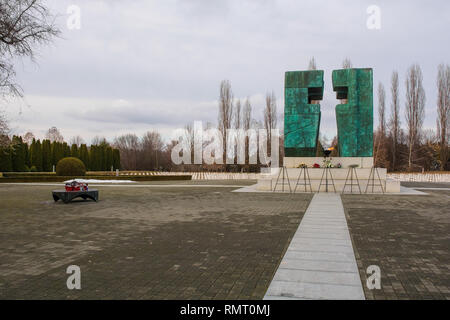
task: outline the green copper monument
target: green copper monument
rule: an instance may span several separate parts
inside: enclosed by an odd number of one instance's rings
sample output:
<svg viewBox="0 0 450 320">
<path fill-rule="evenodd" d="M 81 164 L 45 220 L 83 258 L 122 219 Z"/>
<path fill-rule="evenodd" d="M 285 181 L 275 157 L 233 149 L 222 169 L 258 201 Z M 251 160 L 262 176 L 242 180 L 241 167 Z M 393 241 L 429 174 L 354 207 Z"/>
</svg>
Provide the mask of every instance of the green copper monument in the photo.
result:
<svg viewBox="0 0 450 320">
<path fill-rule="evenodd" d="M 312 101 L 322 100 L 324 84 L 323 79 L 323 70 L 313 70 L 311 71 L 291 71 L 285 73 L 285 104 L 284 127 L 284 145 L 286 157 L 315 157 L 321 116 L 320 104 L 311 104 Z"/>
<path fill-rule="evenodd" d="M 337 99 L 343 99 L 345 103 L 336 105 L 336 118 L 337 124 L 339 152 L 341 157 L 372 157 L 373 153 L 373 73 L 371 68 L 357 69 L 350 69 L 334 70 L 332 73 L 333 90 L 337 93 Z"/>
</svg>

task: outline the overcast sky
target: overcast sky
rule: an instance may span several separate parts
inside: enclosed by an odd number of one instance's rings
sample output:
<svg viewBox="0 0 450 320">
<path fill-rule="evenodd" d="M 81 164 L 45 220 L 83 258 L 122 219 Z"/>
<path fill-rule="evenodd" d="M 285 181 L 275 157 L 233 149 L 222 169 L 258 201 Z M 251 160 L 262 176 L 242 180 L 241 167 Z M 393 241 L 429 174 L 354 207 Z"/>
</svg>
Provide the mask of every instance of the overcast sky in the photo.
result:
<svg viewBox="0 0 450 320">
<path fill-rule="evenodd" d="M 324 70 L 325 92 L 321 106 L 322 114 L 321 131 L 331 138 L 336 134 L 335 111 L 336 100 L 331 83 L 331 70 L 341 68 L 343 59 L 349 57 L 355 67 L 369 67 L 374 69 L 374 102 L 375 116 L 377 107 L 376 90 L 379 81 L 386 86 L 388 110 L 390 106 L 390 77 L 393 70 L 399 70 L 402 113 L 403 120 L 405 74 L 409 65 L 419 63 L 422 68 L 426 95 L 426 113 L 425 128 L 436 128 L 436 80 L 438 63 L 450 63 L 450 2 L 446 0 L 423 1 L 337 1 L 213 0 L 110 0 L 106 1 L 84 0 L 47 0 L 49 7 L 55 14 L 63 35 L 50 46 L 39 48 L 36 63 L 25 60 L 17 61 L 17 79 L 25 93 L 25 100 L 2 102 L 1 108 L 6 109 L 14 133 L 23 134 L 29 130 L 42 139 L 48 127 L 57 126 L 68 141 L 73 135 L 80 135 L 88 142 L 96 135 L 103 136 L 110 140 L 123 133 L 135 132 L 139 135 L 148 130 L 158 129 L 167 140 L 173 130 L 195 120 L 216 122 L 219 85 L 222 79 L 230 80 L 235 97 L 240 98 L 250 97 L 255 117 L 261 120 L 265 93 L 273 90 L 278 100 L 278 110 L 281 115 L 283 108 L 284 72 L 290 70 L 306 70 L 310 57 L 315 56 L 318 69 Z M 72 31 L 66 27 L 68 5 L 77 5 L 81 10 L 81 29 Z M 369 30 L 366 25 L 369 15 L 366 11 L 369 5 L 378 5 L 381 10 L 381 30 Z"/>
</svg>

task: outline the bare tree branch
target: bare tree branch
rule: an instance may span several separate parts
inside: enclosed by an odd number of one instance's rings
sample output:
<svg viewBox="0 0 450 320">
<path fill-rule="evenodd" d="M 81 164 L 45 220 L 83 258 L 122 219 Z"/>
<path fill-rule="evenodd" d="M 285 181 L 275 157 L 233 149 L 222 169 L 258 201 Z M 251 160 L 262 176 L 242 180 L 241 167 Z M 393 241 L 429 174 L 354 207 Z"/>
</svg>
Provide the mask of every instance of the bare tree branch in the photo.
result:
<svg viewBox="0 0 450 320">
<path fill-rule="evenodd" d="M 12 60 L 17 57 L 28 57 L 34 60 L 35 46 L 49 43 L 52 39 L 60 33 L 55 24 L 54 17 L 43 4 L 41 0 L 0 0 L 0 95 L 3 96 L 7 95 L 22 96 L 22 89 L 15 81 L 15 72 Z"/>
</svg>

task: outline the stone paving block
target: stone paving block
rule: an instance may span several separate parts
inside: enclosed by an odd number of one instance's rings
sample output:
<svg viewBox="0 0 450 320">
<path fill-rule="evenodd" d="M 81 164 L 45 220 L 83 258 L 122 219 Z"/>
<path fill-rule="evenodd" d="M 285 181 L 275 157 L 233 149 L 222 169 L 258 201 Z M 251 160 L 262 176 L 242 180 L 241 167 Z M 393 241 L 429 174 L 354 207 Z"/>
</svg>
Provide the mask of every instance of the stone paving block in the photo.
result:
<svg viewBox="0 0 450 320">
<path fill-rule="evenodd" d="M 325 238 L 327 239 L 319 238 L 313 238 L 305 237 L 300 234 L 298 237 L 294 237 L 292 241 L 291 240 L 291 244 L 295 243 L 304 244 L 315 245 L 313 244 L 324 245 L 332 245 L 341 246 L 352 247 L 351 242 L 349 242 L 349 239 L 335 239 Z"/>
<path fill-rule="evenodd" d="M 313 233 L 320 236 L 325 236 L 329 235 L 338 236 L 348 236 L 349 238 L 349 234 L 347 230 L 343 229 L 333 229 L 333 230 L 321 228 L 315 228 L 309 227 L 311 228 L 299 228 L 295 234 L 309 234 Z"/>
<path fill-rule="evenodd" d="M 350 262 L 346 261 L 335 262 L 331 261 L 318 261 L 287 258 L 284 258 L 280 264 L 279 268 L 286 269 L 310 270 L 336 272 L 359 273 L 355 262 L 351 261 Z"/>
<path fill-rule="evenodd" d="M 283 258 L 290 259 L 301 259 L 305 260 L 307 259 L 315 261 L 343 261 L 345 262 L 354 259 L 353 253 L 322 252 L 308 251 L 299 251 L 287 250 Z"/>
<path fill-rule="evenodd" d="M 349 240 L 350 238 L 349 234 L 344 232 L 340 233 L 329 233 L 303 232 L 299 232 L 298 238 L 299 237 L 304 238 L 308 238 L 327 239 L 335 239 L 340 240 L 344 239 Z"/>
<path fill-rule="evenodd" d="M 267 293 L 268 296 L 276 296 L 294 298 L 323 299 L 364 300 L 364 295 L 362 289 L 357 286 L 314 283 L 286 281 L 272 281 Z"/>
<path fill-rule="evenodd" d="M 351 247 L 339 246 L 328 244 L 330 245 L 318 244 L 308 244 L 296 242 L 291 243 L 290 247 L 289 245 L 289 250 L 296 251 L 303 251 L 324 252 L 336 252 L 349 253 L 353 253 L 353 248 Z"/>
<path fill-rule="evenodd" d="M 358 273 L 338 272 L 316 271 L 302 270 L 300 273 L 298 270 L 284 269 L 280 269 L 274 278 L 274 280 L 279 281 L 293 281 L 297 282 L 320 283 L 340 285 L 346 285 L 361 286 L 361 281 Z"/>
</svg>

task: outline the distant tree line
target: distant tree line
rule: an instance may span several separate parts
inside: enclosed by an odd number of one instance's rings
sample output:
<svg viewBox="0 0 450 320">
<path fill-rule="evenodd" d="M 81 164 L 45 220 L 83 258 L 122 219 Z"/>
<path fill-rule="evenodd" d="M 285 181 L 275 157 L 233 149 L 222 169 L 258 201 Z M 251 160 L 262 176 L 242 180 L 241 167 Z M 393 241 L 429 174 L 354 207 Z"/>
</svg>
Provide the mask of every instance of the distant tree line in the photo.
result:
<svg viewBox="0 0 450 320">
<path fill-rule="evenodd" d="M 385 167 L 390 171 L 450 170 L 449 126 L 450 120 L 450 66 L 442 64 L 438 66 L 437 86 L 438 92 L 436 111 L 436 130 L 422 128 L 425 116 L 426 97 L 422 82 L 423 76 L 419 64 L 413 64 L 408 68 L 405 80 L 406 93 L 405 97 L 404 120 L 405 125 L 402 129 L 401 122 L 399 87 L 399 76 L 397 71 L 392 72 L 390 89 L 391 95 L 390 114 L 387 114 L 385 103 L 386 95 L 382 82 L 378 87 L 378 117 L 379 123 L 374 135 L 374 157 L 375 165 L 379 167 Z"/>
<path fill-rule="evenodd" d="M 45 139 L 41 141 L 32 137 L 26 137 L 32 139 L 28 144 L 22 136 L 14 136 L 10 139 L 6 139 L 7 143 L 0 144 L 0 172 L 49 172 L 53 171 L 53 166 L 57 164 L 59 160 L 65 157 L 75 157 L 80 159 L 89 171 L 104 171 L 120 169 L 120 153 L 118 149 L 114 148 L 104 140 L 99 143 L 88 147 L 85 143 L 78 145 L 74 143 L 70 146 L 61 139 L 57 140 Z M 49 131 L 57 128 L 52 128 Z"/>
<path fill-rule="evenodd" d="M 190 142 L 192 159 L 191 164 L 185 164 L 175 165 L 171 159 L 172 150 L 178 141 L 163 142 L 159 133 L 151 130 L 140 137 L 133 133 L 125 134 L 115 138 L 113 145 L 120 150 L 122 168 L 128 170 L 153 170 L 176 171 L 186 171 L 197 172 L 201 171 L 222 172 L 259 172 L 262 165 L 260 160 L 256 154 L 257 150 L 252 150 L 247 136 L 245 142 L 245 164 L 237 164 L 235 151 L 235 164 L 226 164 L 226 153 L 223 154 L 223 164 L 194 164 L 193 154 L 195 137 L 192 122 L 184 126 L 188 135 L 182 138 Z M 222 134 L 222 142 L 223 150 L 227 150 L 227 129 L 242 129 L 246 131 L 250 129 L 265 130 L 268 142 L 267 151 L 270 157 L 272 129 L 277 127 L 277 115 L 276 96 L 271 92 L 267 93 L 262 117 L 263 121 L 258 121 L 252 117 L 252 107 L 249 97 L 242 101 L 234 97 L 229 80 L 223 80 L 220 85 L 219 94 L 217 127 Z M 283 140 L 280 136 L 280 158 L 283 158 Z M 203 125 L 203 129 L 213 128 L 215 124 L 207 123 Z M 257 158 L 256 163 L 250 163 L 251 156 Z M 203 141 L 204 148 L 211 141 Z"/>
</svg>

